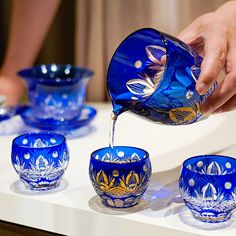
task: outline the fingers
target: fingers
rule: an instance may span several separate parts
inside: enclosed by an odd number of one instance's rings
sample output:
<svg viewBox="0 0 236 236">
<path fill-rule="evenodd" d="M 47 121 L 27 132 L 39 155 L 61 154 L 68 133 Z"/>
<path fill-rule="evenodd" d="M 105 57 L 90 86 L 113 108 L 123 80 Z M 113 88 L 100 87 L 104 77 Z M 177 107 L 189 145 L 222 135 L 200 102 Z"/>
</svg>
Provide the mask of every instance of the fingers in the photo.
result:
<svg viewBox="0 0 236 236">
<path fill-rule="evenodd" d="M 218 113 L 231 111 L 235 109 L 236 109 L 236 95 L 235 95 L 232 97 L 224 104 L 219 108 L 214 111 L 213 113 Z"/>
<path fill-rule="evenodd" d="M 160 61 L 162 65 L 165 65 L 166 63 L 166 55 L 164 55 L 162 56 Z"/>
<path fill-rule="evenodd" d="M 201 107 L 201 111 L 204 113 L 211 113 L 213 112 L 225 103 L 233 96 L 235 92 L 233 88 L 235 88 L 236 84 L 236 75 L 232 75 L 228 74 L 226 77 L 217 88 L 214 92 Z"/>
<path fill-rule="evenodd" d="M 202 106 L 201 109 L 203 113 L 211 113 L 222 107 L 224 103 L 225 105 L 227 110 L 227 107 L 232 105 L 230 102 L 227 106 L 225 103 L 230 99 L 236 94 L 236 65 L 235 61 L 236 55 L 236 47 L 230 47 L 228 52 L 227 59 L 227 64 L 230 65 L 230 71 L 227 72 L 229 72 L 225 78 L 220 84 L 213 94 L 212 94 Z"/>
<path fill-rule="evenodd" d="M 195 21 L 191 24 L 180 33 L 177 37 L 181 40 L 188 44 L 191 44 L 192 40 L 193 42 L 194 40 L 200 32 L 200 23 L 199 25 L 198 21 Z"/>
<path fill-rule="evenodd" d="M 225 64 L 227 51 L 227 41 L 223 30 L 221 30 L 217 27 L 211 27 L 207 26 L 207 25 L 203 27 L 203 21 L 207 20 L 206 16 L 195 21 L 182 32 L 180 33 L 178 37 L 185 42 L 189 44 L 193 47 L 199 52 L 204 44 L 204 57 L 201 68 L 201 73 L 196 86 L 198 93 L 202 95 L 207 92 L 213 83 L 217 80 L 219 75 Z"/>
<path fill-rule="evenodd" d="M 217 79 L 221 71 L 224 67 L 226 59 L 227 49 L 227 40 L 223 37 L 225 36 L 218 34 L 220 33 L 215 34 L 211 31 L 211 35 L 205 35 L 204 52 L 205 55 L 201 66 L 201 73 L 198 80 L 196 87 L 197 92 L 202 95 L 208 91 L 211 86 Z"/>
<path fill-rule="evenodd" d="M 12 78 L 1 76 L 0 77 L 0 96 L 3 96 L 5 100 L 3 104 L 9 106 L 13 106 L 17 105 L 23 93 L 24 93 L 25 85 L 24 81 L 19 79 Z M 0 104 L 1 106 L 1 102 Z"/>
</svg>

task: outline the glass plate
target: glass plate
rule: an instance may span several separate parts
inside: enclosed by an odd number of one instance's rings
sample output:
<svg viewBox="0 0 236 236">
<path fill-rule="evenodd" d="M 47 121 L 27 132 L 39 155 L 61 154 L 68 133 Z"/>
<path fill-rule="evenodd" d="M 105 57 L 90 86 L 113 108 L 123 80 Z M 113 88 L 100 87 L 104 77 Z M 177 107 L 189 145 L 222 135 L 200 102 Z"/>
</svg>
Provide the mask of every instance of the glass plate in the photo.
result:
<svg viewBox="0 0 236 236">
<path fill-rule="evenodd" d="M 80 116 L 72 120 L 68 121 L 63 121 L 51 119 L 41 119 L 36 117 L 32 114 L 32 110 L 33 109 L 29 108 L 25 111 L 21 113 L 21 116 L 26 125 L 42 130 L 53 131 L 69 131 L 74 130 L 87 125 L 93 120 L 97 112 L 96 109 L 91 106 L 84 105 L 81 112 Z"/>
</svg>

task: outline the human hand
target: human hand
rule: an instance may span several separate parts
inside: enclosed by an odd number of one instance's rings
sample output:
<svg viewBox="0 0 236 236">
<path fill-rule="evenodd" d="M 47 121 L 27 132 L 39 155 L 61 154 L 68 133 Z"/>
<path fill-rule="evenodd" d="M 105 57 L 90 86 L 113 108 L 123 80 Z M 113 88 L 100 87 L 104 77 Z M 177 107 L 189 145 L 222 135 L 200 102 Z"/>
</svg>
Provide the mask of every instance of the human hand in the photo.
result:
<svg viewBox="0 0 236 236">
<path fill-rule="evenodd" d="M 199 52 L 203 54 L 204 58 L 201 67 L 201 72 L 196 87 L 197 90 L 201 95 L 207 92 L 207 91 L 215 81 L 217 81 L 219 75 L 222 70 L 225 69 L 226 75 L 223 81 L 221 81 L 219 85 L 212 95 L 207 99 L 201 107 L 202 113 L 211 113 L 224 112 L 236 109 L 236 1 L 230 1 L 223 5 L 214 12 L 203 15 L 198 18 L 179 35 L 179 38 L 194 48 Z"/>
<path fill-rule="evenodd" d="M 25 88 L 25 84 L 23 80 L 16 76 L 9 76 L 1 74 L 0 75 L 0 95 L 1 97 L 6 99 L 4 102 L 5 105 L 9 106 L 13 106 L 17 105 L 24 92 Z"/>
</svg>

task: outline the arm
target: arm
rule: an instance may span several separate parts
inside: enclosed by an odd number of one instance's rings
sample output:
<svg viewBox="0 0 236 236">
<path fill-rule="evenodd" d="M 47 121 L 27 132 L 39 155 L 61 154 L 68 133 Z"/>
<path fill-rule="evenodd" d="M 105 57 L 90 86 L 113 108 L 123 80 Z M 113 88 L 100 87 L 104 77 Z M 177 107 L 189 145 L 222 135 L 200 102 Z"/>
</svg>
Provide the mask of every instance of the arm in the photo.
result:
<svg viewBox="0 0 236 236">
<path fill-rule="evenodd" d="M 225 68 L 226 76 L 222 82 L 221 82 L 216 90 L 202 106 L 203 113 L 222 112 L 232 110 L 236 108 L 236 34 L 236 1 L 229 1 L 223 5 L 214 12 L 209 13 L 199 17 L 179 35 L 182 40 L 194 47 L 199 51 L 203 53 L 204 57 L 201 69 L 201 73 L 196 86 L 197 91 L 201 94 L 204 94 L 217 79 L 221 71 Z"/>
<path fill-rule="evenodd" d="M 16 76 L 16 72 L 20 69 L 31 66 L 34 62 L 56 12 L 60 2 L 60 0 L 15 0 L 13 7 L 12 17 L 10 33 L 8 41 L 8 45 L 4 61 L 0 74 L 0 95 L 6 96 L 7 101 L 7 105 L 15 105 L 23 94 L 24 88 L 24 83 Z"/>
</svg>

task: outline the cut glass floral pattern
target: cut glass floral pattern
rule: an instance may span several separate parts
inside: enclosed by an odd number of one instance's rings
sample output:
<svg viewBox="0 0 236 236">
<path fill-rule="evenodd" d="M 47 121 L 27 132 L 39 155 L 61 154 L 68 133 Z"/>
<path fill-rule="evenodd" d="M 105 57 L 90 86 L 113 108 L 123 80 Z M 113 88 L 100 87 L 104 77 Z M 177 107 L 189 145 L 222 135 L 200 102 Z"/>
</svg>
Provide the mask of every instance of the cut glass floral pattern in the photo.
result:
<svg viewBox="0 0 236 236">
<path fill-rule="evenodd" d="M 199 162 L 193 165 L 189 164 L 187 166 L 188 169 L 193 171 L 197 173 L 213 175 L 223 175 L 227 174 L 234 173 L 236 170 L 235 168 L 232 168 L 231 164 L 228 162 L 224 163 L 226 164 L 221 164 L 221 165 L 217 162 L 215 161 L 213 161 L 209 163 L 207 162 Z"/>
<path fill-rule="evenodd" d="M 136 162 L 142 159 L 138 156 L 138 154 L 134 153 L 130 156 L 125 155 L 121 155 L 119 152 L 117 153 L 116 154 L 111 151 L 110 153 L 106 153 L 101 157 L 97 156 L 97 159 L 101 159 L 100 160 L 105 162 L 120 163 L 125 163 Z"/>
<path fill-rule="evenodd" d="M 221 156 L 214 158 L 214 155 L 200 157 L 196 157 L 196 162 L 194 157 L 186 161 L 186 165 L 182 168 L 179 185 L 181 194 L 186 204 L 192 212 L 195 217 L 196 218 L 204 222 L 216 223 L 225 221 L 230 218 L 232 212 L 236 207 L 236 186 L 234 181 L 236 173 L 236 160 Z"/>
<path fill-rule="evenodd" d="M 47 190 L 55 187 L 59 184 L 61 179 L 68 164 L 69 158 L 66 145 L 65 140 L 63 136 L 49 133 L 32 133 L 19 136 L 13 142 L 12 159 L 12 163 L 17 173 L 19 174 L 20 178 L 25 185 L 31 189 L 39 191 L 43 190 Z"/>
<path fill-rule="evenodd" d="M 146 70 L 147 72 L 142 75 L 140 73 L 140 78 L 128 80 L 126 84 L 127 88 L 131 93 L 139 97 L 140 98 L 146 98 L 151 96 L 154 92 L 161 81 L 164 72 L 165 66 L 164 67 L 165 61 L 161 59 L 166 56 L 166 49 L 162 47 L 153 45 L 151 45 L 146 47 L 146 52 L 148 57 L 151 62 L 149 66 L 148 66 Z M 148 75 L 148 70 L 151 70 L 153 75 Z M 132 97 L 131 95 L 131 99 L 136 100 L 137 100 L 137 97 Z M 155 71 L 155 73 L 152 72 Z"/>
</svg>

